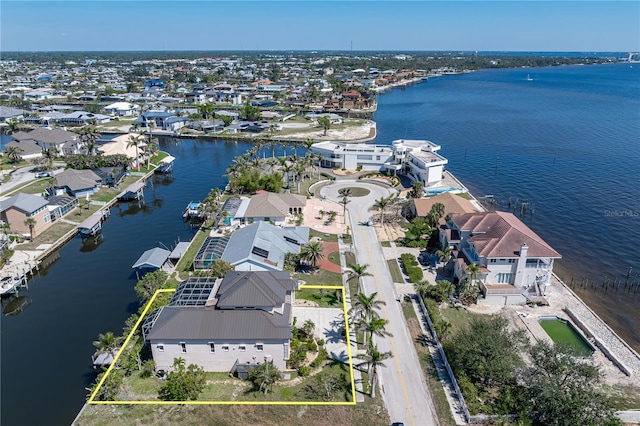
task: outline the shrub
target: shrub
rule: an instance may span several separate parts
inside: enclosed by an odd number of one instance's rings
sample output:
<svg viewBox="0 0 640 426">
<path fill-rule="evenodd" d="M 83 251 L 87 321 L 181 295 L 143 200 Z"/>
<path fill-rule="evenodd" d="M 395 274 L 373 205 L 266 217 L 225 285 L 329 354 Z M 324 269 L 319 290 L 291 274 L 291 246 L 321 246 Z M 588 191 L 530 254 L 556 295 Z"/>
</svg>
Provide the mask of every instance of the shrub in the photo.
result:
<svg viewBox="0 0 640 426">
<path fill-rule="evenodd" d="M 298 374 L 302 377 L 308 377 L 312 369 L 308 366 L 305 365 L 300 367 L 297 370 Z"/>
<path fill-rule="evenodd" d="M 406 253 L 401 255 L 402 264 L 405 271 L 409 278 L 413 282 L 420 282 L 423 278 L 423 271 L 415 257 L 411 254 Z"/>
</svg>

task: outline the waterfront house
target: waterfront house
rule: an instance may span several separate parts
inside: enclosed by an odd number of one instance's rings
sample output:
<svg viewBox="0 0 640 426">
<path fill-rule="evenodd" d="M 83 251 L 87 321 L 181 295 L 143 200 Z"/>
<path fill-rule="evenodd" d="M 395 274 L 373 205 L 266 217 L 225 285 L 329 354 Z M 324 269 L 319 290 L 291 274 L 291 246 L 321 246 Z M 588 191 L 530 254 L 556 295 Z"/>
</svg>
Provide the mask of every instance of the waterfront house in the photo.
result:
<svg viewBox="0 0 640 426">
<path fill-rule="evenodd" d="M 52 129 L 41 127 L 28 132 L 18 132 L 12 135 L 13 140 L 15 140 L 21 143 L 28 140 L 34 141 L 39 146 L 43 149 L 51 150 L 57 154 L 55 155 L 65 155 L 65 145 L 69 151 L 77 151 L 83 146 L 78 134 L 58 128 Z"/>
<path fill-rule="evenodd" d="M 120 117 L 131 116 L 137 114 L 140 109 L 140 106 L 127 102 L 116 102 L 109 105 L 104 108 L 106 113 L 112 115 Z"/>
<path fill-rule="evenodd" d="M 221 258 L 231 264 L 239 271 L 271 271 L 282 270 L 284 266 L 284 258 L 287 253 L 299 254 L 301 246 L 307 243 L 309 239 L 309 227 L 290 227 L 286 228 L 275 226 L 263 220 L 234 231 L 225 246 Z"/>
<path fill-rule="evenodd" d="M 422 182 L 426 188 L 439 186 L 441 182 L 444 168 L 449 161 L 436 152 L 442 147 L 432 142 L 425 140 L 411 140 L 401 139 L 392 141 L 392 146 L 393 154 L 384 164 L 383 170 L 393 171 L 395 173 L 400 173 L 406 176 L 413 181 Z"/>
<path fill-rule="evenodd" d="M 14 146 L 20 149 L 20 155 L 23 160 L 34 160 L 42 157 L 42 149 L 35 141 L 31 139 L 21 141 L 13 140 L 11 142 L 4 144 L 5 148 L 14 147 Z"/>
<path fill-rule="evenodd" d="M 56 182 L 54 186 L 55 195 L 62 195 L 65 193 L 78 198 L 93 194 L 97 192 L 102 183 L 102 179 L 96 173 L 91 170 L 82 170 L 68 169 L 56 175 Z"/>
<path fill-rule="evenodd" d="M 29 114 L 29 111 L 2 105 L 0 105 L 0 122 L 10 121 L 11 119 L 19 121 Z"/>
<path fill-rule="evenodd" d="M 434 204 L 439 203 L 443 204 L 445 209 L 445 215 L 441 220 L 441 224 L 445 224 L 445 217 L 451 214 L 471 213 L 479 211 L 468 199 L 464 198 L 459 195 L 447 192 L 426 198 L 422 198 L 410 199 L 408 208 L 409 212 L 409 217 L 426 217 L 429 213 Z"/>
<path fill-rule="evenodd" d="M 9 225 L 12 232 L 27 236 L 32 233 L 25 221 L 29 218 L 35 219 L 32 235 L 35 236 L 51 226 L 52 220 L 49 210 L 47 206 L 49 203 L 45 198 L 31 194 L 19 193 L 7 199 L 0 202 L 0 219 Z"/>
<path fill-rule="evenodd" d="M 297 213 L 301 213 L 306 205 L 306 197 L 301 195 L 286 193 L 282 193 L 262 192 L 254 195 L 249 199 L 242 199 L 240 204 L 235 213 L 232 222 L 239 222 L 240 225 L 261 221 L 271 222 L 276 225 L 285 225 L 287 217 L 291 217 Z"/>
<path fill-rule="evenodd" d="M 551 282 L 554 260 L 562 257 L 540 237 L 510 212 L 477 212 L 473 213 L 453 214 L 441 232 L 441 241 L 444 247 L 451 246 L 455 251 L 454 275 L 458 280 L 465 279 L 467 268 L 473 263 L 481 268 L 476 280 L 479 284 L 483 297 L 479 303 L 492 304 L 511 304 L 524 303 L 528 300 L 537 300 L 543 296 Z"/>
<path fill-rule="evenodd" d="M 248 272 L 230 271 L 223 279 L 203 278 L 190 278 L 180 284 L 169 304 L 151 313 L 142 326 L 144 338 L 149 342 L 157 370 L 170 371 L 175 358 L 182 357 L 186 364 L 196 364 L 206 371 L 234 373 L 237 367 L 255 365 L 267 361 L 271 362 L 281 370 L 285 370 L 290 351 L 290 341 L 292 337 L 292 314 L 291 303 L 299 286 L 298 281 L 291 278 L 289 272 L 278 271 Z"/>
</svg>

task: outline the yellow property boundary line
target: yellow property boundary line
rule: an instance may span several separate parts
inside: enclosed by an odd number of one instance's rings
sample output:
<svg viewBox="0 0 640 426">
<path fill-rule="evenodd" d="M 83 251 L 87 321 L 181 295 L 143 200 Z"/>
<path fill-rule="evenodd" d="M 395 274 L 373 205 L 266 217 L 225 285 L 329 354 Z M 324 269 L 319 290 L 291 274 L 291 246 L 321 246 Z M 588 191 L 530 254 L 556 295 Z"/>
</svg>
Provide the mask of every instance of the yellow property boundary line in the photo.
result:
<svg viewBox="0 0 640 426">
<path fill-rule="evenodd" d="M 157 290 L 147 304 L 144 310 L 135 325 L 131 330 L 124 343 L 88 400 L 86 404 L 93 405 L 202 405 L 323 405 L 327 406 L 336 405 L 356 405 L 356 397 L 354 371 L 350 337 L 345 288 L 340 286 L 302 285 L 299 289 L 309 289 L 342 290 L 343 310 L 345 325 L 348 360 L 350 374 L 351 392 L 352 401 L 348 402 L 292 401 L 171 401 L 155 400 L 145 401 L 127 400 L 105 401 L 94 400 L 97 394 L 114 367 L 135 333 L 146 316 L 150 308 L 158 295 L 162 293 L 171 293 L 177 291 L 174 289 L 163 289 Z"/>
</svg>

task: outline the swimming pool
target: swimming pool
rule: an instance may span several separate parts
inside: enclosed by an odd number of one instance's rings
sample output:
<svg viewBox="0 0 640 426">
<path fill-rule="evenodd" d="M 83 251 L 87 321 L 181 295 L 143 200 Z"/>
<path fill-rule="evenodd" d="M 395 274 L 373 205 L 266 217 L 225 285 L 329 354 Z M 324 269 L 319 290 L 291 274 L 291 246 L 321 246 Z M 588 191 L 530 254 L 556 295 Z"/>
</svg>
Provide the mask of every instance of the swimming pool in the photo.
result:
<svg viewBox="0 0 640 426">
<path fill-rule="evenodd" d="M 455 193 L 461 193 L 464 191 L 460 188 L 446 187 L 448 188 L 443 188 L 425 189 L 425 191 L 424 191 L 426 195 L 435 195 L 444 193 L 448 192 Z"/>
<path fill-rule="evenodd" d="M 554 343 L 571 346 L 577 350 L 580 355 L 587 356 L 591 355 L 596 350 L 591 343 L 585 339 L 581 333 L 574 327 L 572 323 L 564 319 L 553 316 L 551 317 L 542 317 L 539 319 L 539 323 L 552 340 Z"/>
</svg>

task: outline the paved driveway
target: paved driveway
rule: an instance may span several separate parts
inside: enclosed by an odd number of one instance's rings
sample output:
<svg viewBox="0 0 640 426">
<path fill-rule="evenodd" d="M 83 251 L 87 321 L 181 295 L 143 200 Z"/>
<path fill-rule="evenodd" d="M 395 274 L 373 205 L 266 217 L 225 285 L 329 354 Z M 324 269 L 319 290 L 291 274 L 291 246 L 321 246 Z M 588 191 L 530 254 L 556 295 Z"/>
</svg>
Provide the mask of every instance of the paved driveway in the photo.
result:
<svg viewBox="0 0 640 426">
<path fill-rule="evenodd" d="M 426 386 L 424 375 L 403 315 L 400 304 L 396 301 L 397 294 L 380 244 L 375 231 L 378 217 L 371 224 L 367 224 L 372 216 L 369 210 L 376 200 L 396 193 L 395 189 L 358 181 L 340 180 L 333 184 L 322 188 L 320 193 L 329 199 L 340 200 L 338 189 L 350 186 L 370 189 L 370 194 L 364 197 L 352 197 L 347 209 L 352 227 L 357 263 L 362 264 L 369 264 L 372 276 L 363 278 L 363 289 L 366 294 L 377 292 L 379 299 L 387 303 L 378 313 L 389 322 L 387 329 L 393 337 L 374 338 L 374 342 L 382 352 L 392 351 L 393 357 L 385 362 L 386 368 L 380 368 L 380 381 L 381 393 L 392 422 L 402 422 L 407 425 L 426 426 L 439 424 L 434 412 L 431 396 Z"/>
<path fill-rule="evenodd" d="M 296 325 L 301 328 L 305 321 L 310 320 L 314 322 L 315 326 L 315 330 L 314 334 L 316 338 L 325 340 L 325 347 L 330 357 L 341 362 L 348 363 L 347 345 L 342 338 L 342 331 L 344 327 L 344 316 L 343 309 L 333 308 L 305 307 L 293 306 L 293 316 L 297 318 Z"/>
</svg>

